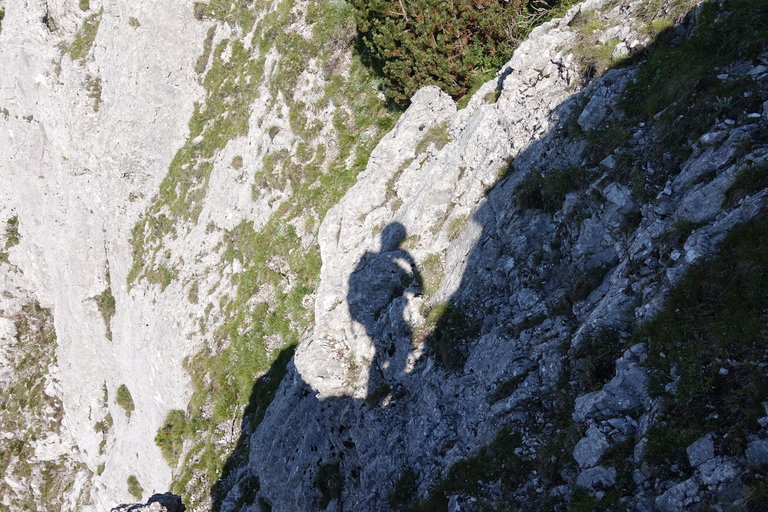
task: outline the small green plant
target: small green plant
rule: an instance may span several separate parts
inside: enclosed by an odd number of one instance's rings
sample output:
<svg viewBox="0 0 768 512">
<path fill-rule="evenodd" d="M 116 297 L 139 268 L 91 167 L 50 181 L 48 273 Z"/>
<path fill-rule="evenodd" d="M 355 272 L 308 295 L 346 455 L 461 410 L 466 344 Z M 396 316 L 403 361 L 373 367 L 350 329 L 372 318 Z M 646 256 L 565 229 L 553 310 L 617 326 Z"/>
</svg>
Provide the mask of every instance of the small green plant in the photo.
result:
<svg viewBox="0 0 768 512">
<path fill-rule="evenodd" d="M 465 214 L 452 219 L 448 227 L 447 232 L 448 239 L 451 241 L 455 240 L 465 229 L 468 223 L 469 219 L 469 215 Z"/>
<path fill-rule="evenodd" d="M 18 216 L 14 216 L 7 220 L 5 234 L 6 238 L 5 249 L 8 249 L 19 244 L 20 240 L 19 227 Z"/>
<path fill-rule="evenodd" d="M 603 281 L 610 270 L 608 266 L 599 265 L 584 270 L 577 278 L 571 288 L 566 295 L 568 302 L 572 304 L 585 300 Z"/>
<path fill-rule="evenodd" d="M 103 8 L 85 18 L 73 41 L 68 47 L 67 52 L 73 61 L 78 60 L 82 63 L 90 50 L 97 35 L 101 19 L 103 12 Z"/>
<path fill-rule="evenodd" d="M 186 420 L 184 411 L 180 410 L 171 410 L 167 415 L 162 427 L 158 431 L 155 438 L 155 443 L 161 450 L 166 461 L 173 466 L 177 464 L 179 456 L 181 452 L 186 426 Z"/>
<path fill-rule="evenodd" d="M 501 88 L 495 88 L 495 89 L 487 93 L 484 97 L 484 102 L 487 104 L 493 104 L 497 102 L 501 94 L 502 90 Z"/>
<path fill-rule="evenodd" d="M 215 25 L 209 28 L 203 43 L 203 50 L 196 62 L 195 67 L 195 71 L 200 75 L 204 73 L 207 69 L 211 54 L 213 41 L 215 35 L 216 27 Z"/>
<path fill-rule="evenodd" d="M 589 155 L 593 163 L 597 163 L 609 155 L 613 153 L 627 142 L 630 136 L 630 131 L 616 121 L 605 126 L 586 132 L 586 139 L 589 144 Z"/>
<path fill-rule="evenodd" d="M 100 77 L 95 77 L 88 75 L 85 80 L 84 85 L 85 88 L 88 93 L 88 97 L 93 100 L 92 106 L 93 112 L 99 112 L 102 101 L 102 81 Z"/>
<path fill-rule="evenodd" d="M 199 301 L 199 285 L 197 281 L 194 281 L 190 286 L 188 293 L 188 299 L 191 304 L 197 304 Z"/>
<path fill-rule="evenodd" d="M 81 11 L 88 11 L 90 8 L 90 4 L 89 0 L 79 0 L 79 7 Z"/>
<path fill-rule="evenodd" d="M 761 405 L 768 390 L 768 378 L 756 362 L 764 360 L 768 335 L 765 326 L 765 313 L 768 309 L 768 261 L 765 257 L 765 248 L 768 243 L 768 221 L 763 217 L 735 227 L 721 245 L 715 257 L 692 266 L 679 280 L 669 295 L 663 309 L 654 320 L 642 326 L 634 336 L 635 340 L 648 342 L 648 360 L 646 364 L 651 378 L 650 387 L 653 394 L 666 396 L 669 402 L 663 417 L 667 424 L 656 424 L 657 430 L 649 432 L 648 449 L 650 461 L 660 471 L 674 463 L 685 459 L 685 446 L 707 432 L 713 432 L 724 442 L 720 448 L 724 455 L 739 456 L 746 446 L 748 436 L 758 428 L 757 419 L 765 413 Z"/>
<path fill-rule="evenodd" d="M 325 509 L 332 500 L 338 500 L 341 496 L 343 483 L 343 479 L 341 475 L 340 465 L 337 461 L 333 463 L 321 464 L 315 476 L 314 485 L 316 489 L 320 491 L 321 495 L 320 502 L 320 509 Z"/>
<path fill-rule="evenodd" d="M 444 121 L 429 128 L 416 146 L 415 151 L 417 155 L 421 154 L 432 145 L 438 150 L 442 149 L 447 144 L 451 141 L 452 138 L 449 131 L 448 122 Z"/>
<path fill-rule="evenodd" d="M 517 433 L 503 428 L 492 442 L 479 450 L 476 455 L 469 457 L 454 464 L 443 479 L 437 483 L 426 499 L 406 509 L 413 512 L 425 512 L 447 510 L 449 497 L 458 494 L 481 497 L 483 482 L 498 482 L 503 491 L 511 491 L 520 484 L 529 472 L 529 462 L 517 455 L 516 450 L 521 444 L 522 437 Z M 491 510 L 500 510 L 492 503 L 481 503 Z"/>
<path fill-rule="evenodd" d="M 513 394 L 516 389 L 524 382 L 530 372 L 523 372 L 498 384 L 494 390 L 489 396 L 488 398 L 491 403 L 495 403 L 508 397 Z"/>
<path fill-rule="evenodd" d="M 424 293 L 427 295 L 433 295 L 439 287 L 444 275 L 444 265 L 443 260 L 440 254 L 434 253 L 427 256 L 421 265 L 422 288 Z"/>
<path fill-rule="evenodd" d="M 462 350 L 462 345 L 467 341 L 477 336 L 480 331 L 480 322 L 468 315 L 461 306 L 448 302 L 434 305 L 427 315 L 425 333 L 417 333 L 419 338 L 426 337 L 429 346 L 433 352 L 436 360 L 442 367 L 455 372 L 463 368 L 465 361 L 465 356 Z"/>
<path fill-rule="evenodd" d="M 233 158 L 231 162 L 231 167 L 236 170 L 238 170 L 242 169 L 243 165 L 243 157 L 239 155 L 238 155 L 234 157 Z"/>
<path fill-rule="evenodd" d="M 388 501 L 393 510 L 403 510 L 415 501 L 418 495 L 418 489 L 417 485 L 418 479 L 418 475 L 412 467 L 406 467 L 402 472 L 399 478 L 395 483 L 389 496 Z"/>
<path fill-rule="evenodd" d="M 768 187 L 768 166 L 764 163 L 760 165 L 751 164 L 740 172 L 725 194 L 725 204 L 732 206 L 736 204 L 742 198 Z"/>
<path fill-rule="evenodd" d="M 129 390 L 125 384 L 121 384 L 117 389 L 116 398 L 116 404 L 123 408 L 127 416 L 130 417 L 132 412 L 135 410 L 135 405 L 131 394 Z"/>
<path fill-rule="evenodd" d="M 561 208 L 566 195 L 583 187 L 588 183 L 588 173 L 584 168 L 574 168 L 559 170 L 552 170 L 545 173 L 534 172 L 528 179 L 521 183 L 515 193 L 520 208 L 542 210 L 552 214 Z"/>
<path fill-rule="evenodd" d="M 137 500 L 141 500 L 144 492 L 143 488 L 135 475 L 130 475 L 127 479 L 127 485 L 129 494 Z"/>
<path fill-rule="evenodd" d="M 585 338 L 574 355 L 578 369 L 578 382 L 580 390 L 584 392 L 594 391 L 603 387 L 615 374 L 616 361 L 625 347 L 620 341 L 619 335 L 614 329 L 602 329 L 590 336 Z"/>
<path fill-rule="evenodd" d="M 112 341 L 111 321 L 116 312 L 116 302 L 111 289 L 111 282 L 109 270 L 106 273 L 107 286 L 103 292 L 93 298 L 102 317 L 106 328 L 106 336 L 108 340 Z"/>
<path fill-rule="evenodd" d="M 129 17 L 128 24 L 133 28 L 137 28 L 141 26 L 141 24 L 139 20 L 135 17 Z"/>
</svg>

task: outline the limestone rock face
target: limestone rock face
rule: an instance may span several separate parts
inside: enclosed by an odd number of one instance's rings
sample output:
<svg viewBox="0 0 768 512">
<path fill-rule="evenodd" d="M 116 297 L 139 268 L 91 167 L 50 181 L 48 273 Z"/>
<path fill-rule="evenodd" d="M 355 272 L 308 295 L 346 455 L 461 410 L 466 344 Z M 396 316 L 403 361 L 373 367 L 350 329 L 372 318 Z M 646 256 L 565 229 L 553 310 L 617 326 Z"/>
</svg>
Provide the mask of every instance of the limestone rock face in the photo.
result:
<svg viewBox="0 0 768 512">
<path fill-rule="evenodd" d="M 5 250 L 9 265 L 22 273 L 37 302 L 52 311 L 57 343 L 57 369 L 54 396 L 61 400 L 66 442 L 78 448 L 56 448 L 57 442 L 39 448 L 40 455 L 53 460 L 67 454 L 92 473 L 75 491 L 84 495 L 78 506 L 62 506 L 63 510 L 102 510 L 129 497 L 125 483 L 138 453 L 149 454 L 141 480 L 145 490 L 166 490 L 172 473 L 152 440 L 168 409 L 185 407 L 188 379 L 179 363 L 190 349 L 176 333 L 178 315 L 162 305 L 175 301 L 148 288 L 127 289 L 125 278 L 132 263 L 130 231 L 152 195 L 188 129 L 185 122 L 201 92 L 192 68 L 205 30 L 193 17 L 190 4 L 182 2 L 118 2 L 91 0 L 87 12 L 70 0 L 4 2 L 5 13 L 0 34 L 0 60 L 5 71 L 0 78 L 0 157 L 3 162 L 0 183 L 0 224 L 4 230 L 8 219 L 18 219 L 19 242 Z M 124 383 L 130 389 L 140 421 L 128 417 L 114 401 L 117 388 Z M 114 303 L 110 320 L 111 340 L 106 338 L 105 322 L 96 299 L 108 288 Z M 178 44 L 178 34 L 183 34 L 189 44 Z"/>
</svg>

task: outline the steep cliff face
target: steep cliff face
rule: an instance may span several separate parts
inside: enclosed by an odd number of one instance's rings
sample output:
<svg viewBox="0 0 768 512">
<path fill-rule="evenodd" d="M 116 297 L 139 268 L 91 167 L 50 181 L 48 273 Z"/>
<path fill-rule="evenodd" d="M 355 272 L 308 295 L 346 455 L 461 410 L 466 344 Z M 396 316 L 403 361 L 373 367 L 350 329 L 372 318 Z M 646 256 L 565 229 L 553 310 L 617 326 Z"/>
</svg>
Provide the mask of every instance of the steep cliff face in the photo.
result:
<svg viewBox="0 0 768 512">
<path fill-rule="evenodd" d="M 380 510 L 395 508 L 476 510 L 503 505 L 530 509 L 564 506 L 675 510 L 716 502 L 758 507 L 763 470 L 746 477 L 765 443 L 764 416 L 765 365 L 764 292 L 757 292 L 759 307 L 742 306 L 764 325 L 726 343 L 698 313 L 706 288 L 729 294 L 728 283 L 762 276 L 762 263 L 741 275 L 716 278 L 723 259 L 702 263 L 724 247 L 750 261 L 763 242 L 764 220 L 728 233 L 762 214 L 765 208 L 766 54 L 736 46 L 707 61 L 701 52 L 713 30 L 752 22 L 711 5 L 660 4 L 651 30 L 646 3 L 582 2 L 563 18 L 536 29 L 495 79 L 481 88 L 463 110 L 436 88 L 422 89 L 392 131 L 378 145 L 358 181 L 322 221 L 319 239 L 323 262 L 315 309 L 315 329 L 299 346 L 292 364 L 260 427 L 243 434 L 249 457 L 226 483 L 233 486 L 221 509 L 271 505 L 273 509 Z M 716 421 L 726 410 L 721 393 L 745 401 L 730 412 L 748 417 L 735 428 Z M 682 331 L 669 334 L 664 322 L 687 323 L 701 332 L 691 340 Z M 674 416 L 705 410 L 708 418 L 681 421 Z M 671 289 L 679 307 L 670 313 L 663 308 Z M 726 306 L 713 306 L 712 314 L 728 315 Z M 693 279 L 709 285 L 692 291 Z M 734 376 L 755 371 L 754 379 Z M 707 353 L 700 360 L 685 352 Z M 735 349 L 755 342 L 755 350 Z M 713 379 L 696 387 L 694 379 Z"/>
<path fill-rule="evenodd" d="M 101 510 L 173 489 L 191 510 L 484 510 L 489 508 L 682 510 L 712 503 L 757 510 L 764 504 L 768 455 L 765 264 L 768 149 L 766 7 L 753 2 L 587 0 L 533 32 L 494 79 L 482 86 L 463 108 L 434 86 L 420 90 L 403 116 L 387 110 L 375 77 L 352 51 L 355 34 L 352 7 L 336 0 L 294 1 L 133 2 L 52 1 L 1 2 L 0 63 L 15 72 L 0 75 L 0 289 L 0 386 L 5 396 L 0 414 L 0 503 L 11 509 Z"/>
<path fill-rule="evenodd" d="M 205 31 L 194 19 L 188 6 L 149 3 L 29 1 L 5 3 L 0 40 L 0 60 L 5 71 L 0 79 L 2 179 L 0 185 L 3 227 L 10 218 L 17 222 L 18 244 L 5 244 L 4 272 L 22 274 L 34 301 L 51 311 L 56 343 L 55 395 L 61 402 L 57 416 L 66 441 L 77 448 L 59 450 L 91 473 L 93 494 L 83 491 L 81 484 L 73 491 L 80 504 L 61 507 L 66 510 L 104 509 L 127 497 L 126 478 L 138 471 L 136 453 L 153 454 L 143 462 L 142 484 L 149 489 L 166 487 L 171 473 L 152 440 L 168 409 L 186 404 L 188 379 L 177 361 L 190 350 L 178 335 L 167 306 L 175 300 L 149 288 L 129 291 L 124 281 L 131 264 L 130 230 L 145 207 L 187 131 L 185 122 L 201 92 L 194 80 L 195 45 L 202 40 Z M 119 386 L 126 384 L 137 410 L 130 416 L 115 401 Z M 43 475 L 44 484 L 55 490 L 55 480 L 74 477 L 66 466 Z M 46 502 L 37 493 L 22 509 L 55 509 L 58 497 Z M 45 430 L 27 440 L 27 449 L 37 450 L 45 441 Z M 15 489 L 3 497 L 17 504 L 15 495 L 29 495 L 27 490 Z M 191 44 L 178 45 L 177 34 L 185 34 Z M 26 351 L 26 343 L 15 348 Z"/>
</svg>

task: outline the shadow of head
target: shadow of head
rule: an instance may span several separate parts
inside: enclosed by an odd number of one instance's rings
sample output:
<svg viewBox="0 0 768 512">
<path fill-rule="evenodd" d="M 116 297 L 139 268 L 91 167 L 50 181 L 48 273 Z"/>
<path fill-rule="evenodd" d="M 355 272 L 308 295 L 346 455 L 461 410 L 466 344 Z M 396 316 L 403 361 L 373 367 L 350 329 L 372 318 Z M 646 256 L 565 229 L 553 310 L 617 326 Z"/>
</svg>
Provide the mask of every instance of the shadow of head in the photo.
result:
<svg viewBox="0 0 768 512">
<path fill-rule="evenodd" d="M 381 247 L 380 252 L 387 252 L 399 250 L 400 246 L 407 236 L 406 228 L 400 222 L 392 222 L 384 228 L 381 234 Z"/>
</svg>

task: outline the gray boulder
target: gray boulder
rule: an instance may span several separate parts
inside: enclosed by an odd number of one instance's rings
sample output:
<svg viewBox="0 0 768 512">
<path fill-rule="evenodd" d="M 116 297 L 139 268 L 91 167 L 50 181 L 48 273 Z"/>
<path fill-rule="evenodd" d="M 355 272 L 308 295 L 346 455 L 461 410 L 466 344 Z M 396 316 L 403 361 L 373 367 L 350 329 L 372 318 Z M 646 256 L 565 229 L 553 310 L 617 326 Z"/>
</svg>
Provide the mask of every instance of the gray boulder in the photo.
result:
<svg viewBox="0 0 768 512">
<path fill-rule="evenodd" d="M 576 480 L 576 485 L 583 488 L 594 490 L 607 488 L 615 484 L 617 473 L 614 467 L 607 468 L 602 466 L 598 466 L 583 471 L 579 474 Z"/>
<path fill-rule="evenodd" d="M 598 464 L 605 451 L 609 448 L 609 444 L 604 434 L 593 425 L 588 429 L 585 437 L 579 441 L 573 451 L 573 456 L 581 468 L 585 468 L 592 467 Z"/>
<path fill-rule="evenodd" d="M 691 444 L 686 450 L 689 461 L 692 467 L 697 467 L 714 457 L 714 450 L 713 435 L 709 433 Z"/>
</svg>

